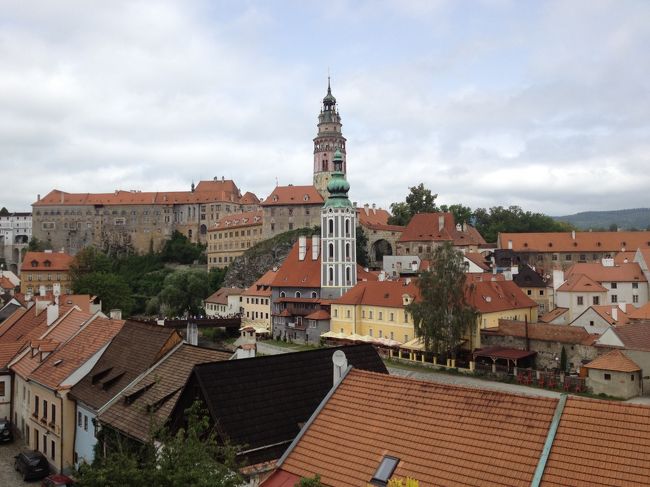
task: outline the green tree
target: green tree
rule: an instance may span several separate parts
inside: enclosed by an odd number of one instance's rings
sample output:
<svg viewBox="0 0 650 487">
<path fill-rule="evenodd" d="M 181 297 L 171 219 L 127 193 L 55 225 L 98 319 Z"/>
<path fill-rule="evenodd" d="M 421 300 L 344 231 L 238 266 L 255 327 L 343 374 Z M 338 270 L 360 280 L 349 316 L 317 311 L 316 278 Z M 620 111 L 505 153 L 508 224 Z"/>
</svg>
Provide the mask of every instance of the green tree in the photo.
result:
<svg viewBox="0 0 650 487">
<path fill-rule="evenodd" d="M 221 268 L 215 268 L 210 269 L 208 273 L 208 277 L 209 293 L 213 293 L 222 287 L 228 269 L 227 267 Z"/>
<path fill-rule="evenodd" d="M 161 251 L 160 255 L 163 262 L 174 262 L 182 264 L 191 264 L 195 261 L 201 261 L 201 257 L 205 249 L 205 246 L 193 243 L 183 234 L 177 231 L 174 231 L 170 239 L 166 241 Z"/>
<path fill-rule="evenodd" d="M 42 241 L 35 237 L 32 237 L 29 242 L 28 244 L 27 251 L 38 252 L 42 252 L 49 248 L 51 248 L 51 246 L 48 247 L 47 243 Z"/>
<path fill-rule="evenodd" d="M 122 440 L 113 440 L 107 455 L 97 454 L 92 465 L 83 465 L 78 472 L 79 487 L 140 487 L 144 485 L 155 487 L 237 487 L 243 481 L 237 472 L 233 448 L 220 446 L 214 429 L 210 428 L 209 419 L 196 402 L 186 413 L 188 420 L 187 427 L 172 435 L 166 428 L 155 432 L 156 446 L 153 442 L 139 447 Z"/>
<path fill-rule="evenodd" d="M 88 246 L 81 250 L 74 258 L 70 266 L 70 276 L 74 286 L 74 282 L 83 276 L 90 273 L 111 273 L 113 270 L 113 261 L 100 250 L 93 246 Z"/>
<path fill-rule="evenodd" d="M 471 223 L 473 213 L 471 208 L 460 204 L 454 204 L 449 206 L 445 205 L 441 205 L 440 211 L 444 212 L 448 212 L 452 213 L 454 217 L 455 223 L 460 224 Z"/>
<path fill-rule="evenodd" d="M 321 476 L 317 474 L 313 477 L 305 477 L 301 478 L 299 482 L 296 483 L 294 487 L 323 487 L 320 477 Z"/>
<path fill-rule="evenodd" d="M 369 261 L 368 248 L 368 239 L 362 226 L 358 225 L 356 228 L 356 259 L 358 264 L 363 267 L 368 267 L 370 263 Z"/>
<path fill-rule="evenodd" d="M 420 185 L 409 188 L 409 193 L 406 197 L 405 202 L 391 203 L 390 208 L 392 214 L 388 221 L 389 224 L 398 225 L 407 225 L 413 216 L 420 213 L 427 213 L 439 211 L 435 204 L 435 200 L 438 195 L 433 193 L 428 189 L 424 187 L 423 183 L 418 184 Z"/>
<path fill-rule="evenodd" d="M 209 286 L 207 272 L 196 270 L 181 270 L 168 275 L 165 279 L 163 288 L 158 296 L 161 307 L 164 311 L 164 314 L 171 315 L 181 316 L 188 312 L 191 315 L 200 314 L 202 310 L 203 301 L 209 294 Z"/>
<path fill-rule="evenodd" d="M 130 316 L 134 303 L 131 289 L 125 280 L 120 276 L 116 274 L 104 272 L 92 272 L 82 275 L 73 281 L 72 286 L 74 294 L 88 294 L 98 296 L 102 302 L 102 309 L 106 314 L 112 309 L 120 309 L 124 316 Z"/>
<path fill-rule="evenodd" d="M 413 318 L 416 337 L 422 338 L 427 351 L 438 353 L 445 352 L 455 356 L 456 349 L 463 335 L 472 331 L 478 316 L 477 311 L 467 303 L 465 282 L 466 278 L 463 267 L 463 255 L 449 243 L 445 243 L 434 250 L 431 263 L 431 270 L 422 273 L 417 282 L 420 293 L 420 299 L 416 300 L 406 306 L 406 310 Z"/>
<path fill-rule="evenodd" d="M 2 207 L 0 210 L 0 216 L 5 216 L 9 215 L 9 212 L 6 207 Z"/>
</svg>

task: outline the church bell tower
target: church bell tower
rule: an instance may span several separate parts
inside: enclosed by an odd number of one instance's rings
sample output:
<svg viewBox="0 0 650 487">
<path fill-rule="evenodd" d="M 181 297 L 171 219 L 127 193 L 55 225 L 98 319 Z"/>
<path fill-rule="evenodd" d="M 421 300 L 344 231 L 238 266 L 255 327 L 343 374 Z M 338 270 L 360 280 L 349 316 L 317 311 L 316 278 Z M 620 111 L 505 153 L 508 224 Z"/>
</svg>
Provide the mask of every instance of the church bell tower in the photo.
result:
<svg viewBox="0 0 650 487">
<path fill-rule="evenodd" d="M 335 97 L 332 95 L 329 76 L 328 83 L 327 93 L 323 100 L 321 109 L 318 119 L 318 131 L 317 135 L 314 139 L 314 155 L 313 184 L 325 200 L 328 196 L 327 186 L 332 177 L 334 170 L 334 155 L 338 149 L 342 157 L 342 166 L 341 171 L 345 177 L 347 171 L 346 164 L 346 140 L 342 134 L 342 128 L 341 119 L 339 114 Z"/>
</svg>

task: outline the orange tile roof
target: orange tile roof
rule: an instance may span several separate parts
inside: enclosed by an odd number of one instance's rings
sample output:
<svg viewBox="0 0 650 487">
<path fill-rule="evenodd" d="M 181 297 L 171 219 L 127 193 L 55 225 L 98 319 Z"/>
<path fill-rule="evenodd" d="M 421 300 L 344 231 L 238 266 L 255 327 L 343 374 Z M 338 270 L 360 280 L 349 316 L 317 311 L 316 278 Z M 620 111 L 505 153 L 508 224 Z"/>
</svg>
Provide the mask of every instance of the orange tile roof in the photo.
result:
<svg viewBox="0 0 650 487">
<path fill-rule="evenodd" d="M 625 324 L 629 322 L 629 318 L 627 314 L 623 312 L 621 308 L 614 304 L 615 305 L 592 305 L 591 307 L 594 311 L 611 325 L 621 325 Z M 614 319 L 612 309 L 615 308 L 616 310 L 617 319 Z"/>
<path fill-rule="evenodd" d="M 606 354 L 602 355 L 585 365 L 586 368 L 590 368 L 604 370 L 608 370 L 620 372 L 633 372 L 641 370 L 641 369 L 634 361 L 629 358 L 620 350 L 612 350 Z"/>
<path fill-rule="evenodd" d="M 18 308 L 0 324 L 0 338 L 8 330 L 27 312 L 27 308 Z"/>
<path fill-rule="evenodd" d="M 423 213 L 414 215 L 404 231 L 398 242 L 425 241 L 433 241 L 437 242 L 450 241 L 456 246 L 482 245 L 486 243 L 484 239 L 474 227 L 467 225 L 466 231 L 461 231 L 457 230 L 453 214 L 449 213 Z M 443 220 L 443 226 L 440 230 L 439 223 L 441 217 Z"/>
<path fill-rule="evenodd" d="M 268 271 L 250 286 L 241 294 L 244 296 L 257 296 L 268 297 L 272 295 L 271 287 L 272 283 L 275 278 L 276 270 L 272 269 Z"/>
<path fill-rule="evenodd" d="M 650 322 L 640 321 L 633 321 L 623 326 L 612 328 L 612 330 L 622 343 L 625 349 L 645 351 L 650 351 Z"/>
<path fill-rule="evenodd" d="M 641 231 L 639 232 L 575 232 L 575 240 L 570 232 L 526 233 L 500 233 L 498 237 L 498 247 L 504 249 L 509 248 L 509 241 L 512 241 L 512 250 L 516 251 L 553 252 L 616 252 L 635 249 L 650 246 L 650 231 Z"/>
<path fill-rule="evenodd" d="M 243 291 L 242 289 L 234 287 L 231 288 L 227 287 L 222 287 L 215 292 L 207 298 L 205 300 L 206 303 L 210 303 L 228 305 L 228 296 L 233 295 L 241 295 Z"/>
<path fill-rule="evenodd" d="M 537 308 L 537 303 L 530 298 L 512 281 L 483 281 L 479 282 L 472 282 L 467 284 L 466 298 L 468 303 L 470 304 L 481 313 L 488 313 L 513 309 L 532 308 Z"/>
<path fill-rule="evenodd" d="M 552 310 L 544 314 L 538 318 L 539 321 L 545 323 L 549 323 L 561 316 L 569 311 L 569 308 L 557 307 Z"/>
<path fill-rule="evenodd" d="M 6 329 L 0 338 L 0 343 L 12 343 L 21 341 L 26 344 L 32 338 L 36 338 L 32 335 L 36 329 L 36 336 L 40 336 L 46 329 L 46 320 L 47 314 L 45 309 L 37 311 L 35 304 L 21 316 L 10 328 Z"/>
<path fill-rule="evenodd" d="M 275 275 L 272 285 L 274 287 L 300 287 L 319 288 L 321 284 L 320 267 L 321 262 L 320 253 L 316 260 L 312 260 L 312 240 L 308 238 L 305 257 L 303 261 L 299 261 L 299 242 L 295 243 L 287 256 Z"/>
<path fill-rule="evenodd" d="M 528 335 L 529 339 L 534 340 L 574 344 L 578 344 L 591 345 L 598 339 L 598 335 L 591 335 L 582 327 L 567 326 L 542 323 L 528 323 Z M 526 338 L 526 326 L 525 322 L 521 321 L 508 320 L 500 319 L 497 327 L 481 329 L 481 334 L 522 338 Z"/>
<path fill-rule="evenodd" d="M 650 320 L 650 302 L 639 308 L 632 307 L 628 307 L 627 316 L 629 320 Z"/>
<path fill-rule="evenodd" d="M 24 257 L 22 263 L 22 268 L 23 272 L 30 271 L 68 271 L 71 264 L 74 258 L 69 254 L 58 252 L 27 252 Z"/>
<path fill-rule="evenodd" d="M 600 283 L 605 282 L 648 282 L 642 271 L 638 263 L 633 263 L 621 264 L 609 267 L 604 266 L 600 263 L 576 263 L 567 270 L 567 275 L 583 274 Z"/>
<path fill-rule="evenodd" d="M 14 286 L 12 282 L 7 278 L 5 277 L 0 277 L 0 289 L 6 290 L 10 290 L 15 288 L 17 286 Z"/>
<path fill-rule="evenodd" d="M 256 211 L 231 214 L 221 218 L 216 222 L 214 227 L 210 228 L 209 231 L 215 231 L 227 229 L 244 227 L 261 226 L 263 223 L 263 212 L 261 211 Z"/>
<path fill-rule="evenodd" d="M 240 198 L 239 203 L 243 205 L 258 204 L 260 203 L 259 199 L 254 193 L 250 192 L 247 192 Z"/>
<path fill-rule="evenodd" d="M 405 281 L 365 281 L 359 283 L 341 297 L 333 301 L 332 304 L 347 305 L 356 305 L 377 306 L 395 308 L 403 308 L 403 295 L 407 294 L 412 298 L 419 299 L 420 293 L 415 281 L 411 281 L 408 285 Z"/>
<path fill-rule="evenodd" d="M 98 317 L 82 328 L 76 335 L 71 338 L 61 347 L 53 353 L 30 374 L 28 378 L 40 384 L 53 390 L 58 389 L 67 377 L 81 366 L 97 352 L 111 341 L 114 336 L 118 333 L 124 324 L 124 320 L 114 320 Z"/>
<path fill-rule="evenodd" d="M 318 320 L 329 320 L 330 318 L 330 314 L 326 311 L 322 309 L 313 312 L 306 316 L 305 315 L 305 319 Z"/>
<path fill-rule="evenodd" d="M 559 292 L 607 292 L 607 289 L 590 277 L 583 274 L 570 274 L 567 279 L 557 290 Z"/>
<path fill-rule="evenodd" d="M 633 262 L 635 257 L 636 251 L 627 251 L 623 252 L 618 252 L 614 257 L 614 263 L 618 265 L 620 264 L 629 263 Z"/>
<path fill-rule="evenodd" d="M 272 192 L 260 205 L 264 206 L 295 205 L 317 205 L 322 206 L 324 202 L 323 198 L 314 186 L 276 186 Z"/>
<path fill-rule="evenodd" d="M 365 205 L 364 207 L 357 207 L 357 213 L 358 221 L 360 225 L 370 230 L 386 231 L 393 232 L 398 232 L 400 233 L 404 231 L 406 227 L 397 225 L 389 225 L 388 220 L 390 213 L 386 210 L 379 208 L 371 209 L 373 208 L 368 208 L 368 213 L 366 213 Z"/>
<path fill-rule="evenodd" d="M 557 399 L 517 395 L 409 379 L 352 369 L 338 387 L 281 465 L 282 471 L 302 477 L 319 474 L 324 485 L 357 487 L 368 484 L 385 454 L 401 459 L 394 473 L 397 478 L 416 478 L 422 486 L 443 485 L 502 485 L 529 486 L 557 404 Z"/>
<path fill-rule="evenodd" d="M 0 343 L 0 369 L 5 369 L 7 366 L 14 358 L 24 347 L 24 342 L 14 342 L 12 343 Z"/>
<path fill-rule="evenodd" d="M 201 203 L 207 203 L 219 201 L 238 203 L 240 196 L 240 192 L 232 180 L 222 181 L 201 181 L 196 187 L 195 191 L 157 192 L 126 191 L 118 190 L 112 193 L 69 193 L 54 189 L 40 200 L 33 203 L 33 207 L 66 205 L 71 206 L 98 205 L 145 205 L 158 204 L 163 205 Z"/>
<path fill-rule="evenodd" d="M 485 271 L 489 271 L 490 269 L 489 265 L 486 262 L 485 256 L 483 254 L 476 252 L 468 252 L 464 254 L 465 259 L 466 258 L 478 266 Z"/>
<path fill-rule="evenodd" d="M 617 402 L 586 399 L 570 396 L 564 409 L 544 473 L 542 485 L 550 487 L 583 486 L 603 487 L 618 486 L 647 485 L 650 468 L 650 407 Z"/>
</svg>

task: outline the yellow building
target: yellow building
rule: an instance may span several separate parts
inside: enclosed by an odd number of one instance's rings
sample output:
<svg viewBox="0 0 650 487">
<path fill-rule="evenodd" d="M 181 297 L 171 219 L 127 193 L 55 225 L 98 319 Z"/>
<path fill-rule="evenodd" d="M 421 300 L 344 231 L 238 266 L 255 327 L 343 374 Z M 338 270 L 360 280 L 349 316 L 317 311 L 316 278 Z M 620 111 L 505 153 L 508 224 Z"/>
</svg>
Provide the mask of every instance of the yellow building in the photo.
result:
<svg viewBox="0 0 650 487">
<path fill-rule="evenodd" d="M 270 331 L 271 327 L 271 286 L 277 272 L 277 270 L 269 270 L 242 293 L 242 319 L 245 324 L 249 325 L 265 327 Z"/>
<path fill-rule="evenodd" d="M 226 267 L 237 257 L 241 255 L 248 249 L 257 243 L 262 239 L 262 211 L 247 212 L 229 215 L 218 220 L 214 227 L 208 230 L 207 249 L 208 269 Z"/>
<path fill-rule="evenodd" d="M 20 276 L 21 280 L 21 293 L 25 294 L 38 295 L 50 294 L 58 290 L 58 294 L 71 294 L 71 281 L 69 275 L 69 269 L 74 257 L 64 253 L 47 251 L 45 252 L 27 252 L 22 263 Z"/>
<path fill-rule="evenodd" d="M 377 281 L 375 282 L 361 282 L 331 305 L 331 323 L 330 330 L 334 333 L 342 333 L 346 335 L 357 335 L 391 339 L 405 344 L 416 337 L 412 319 L 405 310 L 405 306 L 409 304 L 415 299 L 419 299 L 419 291 L 415 282 L 403 281 Z M 529 298 L 511 281 L 488 281 L 467 283 L 467 300 L 479 313 L 476 328 L 471 337 L 467 335 L 464 347 L 472 350 L 480 347 L 480 329 L 498 326 L 498 319 L 511 319 L 537 321 L 537 304 Z"/>
</svg>

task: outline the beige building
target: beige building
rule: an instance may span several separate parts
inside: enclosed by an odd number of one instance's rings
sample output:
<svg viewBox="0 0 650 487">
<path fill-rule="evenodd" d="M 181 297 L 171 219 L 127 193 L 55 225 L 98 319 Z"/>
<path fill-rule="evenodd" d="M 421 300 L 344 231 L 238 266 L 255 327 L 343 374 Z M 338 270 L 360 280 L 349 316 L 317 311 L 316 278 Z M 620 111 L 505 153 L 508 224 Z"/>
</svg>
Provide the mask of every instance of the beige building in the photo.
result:
<svg viewBox="0 0 650 487">
<path fill-rule="evenodd" d="M 254 211 L 229 215 L 218 220 L 214 227 L 208 230 L 207 247 L 207 255 L 208 269 L 227 267 L 233 260 L 262 239 L 262 211 Z"/>
<path fill-rule="evenodd" d="M 94 245 L 103 250 L 133 250 L 137 252 L 147 252 L 151 249 L 158 250 L 174 231 L 180 231 L 193 242 L 205 243 L 210 222 L 216 221 L 225 215 L 257 207 L 258 200 L 252 193 L 242 194 L 233 181 L 215 178 L 211 181 L 202 181 L 190 191 L 164 192 L 119 191 L 101 194 L 84 193 L 76 194 L 54 190 L 33 204 L 33 236 L 55 249 L 63 249 L 73 255 L 86 246 Z"/>
<path fill-rule="evenodd" d="M 46 251 L 44 252 L 27 252 L 24 257 L 21 267 L 21 293 L 28 295 L 44 295 L 53 293 L 56 295 L 67 294 L 71 294 L 71 280 L 69 274 L 70 266 L 74 258 L 66 253 Z"/>
<path fill-rule="evenodd" d="M 204 300 L 204 308 L 208 317 L 230 317 L 235 315 L 239 315 L 242 311 L 242 289 L 233 287 L 233 288 L 224 287 L 221 288 Z"/>
<path fill-rule="evenodd" d="M 264 327 L 271 330 L 271 301 L 272 291 L 271 286 L 277 271 L 272 269 L 267 272 L 242 293 L 242 317 L 245 324 L 249 324 L 258 327 Z"/>
<path fill-rule="evenodd" d="M 277 186 L 273 191 L 261 204 L 263 211 L 263 227 L 262 236 L 264 240 L 281 233 L 295 229 L 320 225 L 320 210 L 324 203 L 324 199 L 314 186 L 290 186 Z"/>
</svg>

